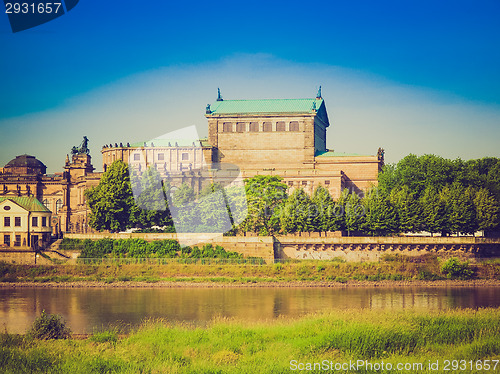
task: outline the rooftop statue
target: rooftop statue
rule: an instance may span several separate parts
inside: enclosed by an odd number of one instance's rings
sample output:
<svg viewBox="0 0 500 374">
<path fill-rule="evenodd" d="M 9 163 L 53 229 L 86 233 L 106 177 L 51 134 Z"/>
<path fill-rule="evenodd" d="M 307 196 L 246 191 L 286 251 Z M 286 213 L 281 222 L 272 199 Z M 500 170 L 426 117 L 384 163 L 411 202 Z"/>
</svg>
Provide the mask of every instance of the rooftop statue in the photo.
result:
<svg viewBox="0 0 500 374">
<path fill-rule="evenodd" d="M 90 150 L 88 147 L 88 143 L 89 141 L 87 137 L 85 136 L 84 135 L 83 140 L 79 147 L 73 146 L 71 150 L 71 154 L 73 155 L 84 154 L 90 154 Z"/>
</svg>

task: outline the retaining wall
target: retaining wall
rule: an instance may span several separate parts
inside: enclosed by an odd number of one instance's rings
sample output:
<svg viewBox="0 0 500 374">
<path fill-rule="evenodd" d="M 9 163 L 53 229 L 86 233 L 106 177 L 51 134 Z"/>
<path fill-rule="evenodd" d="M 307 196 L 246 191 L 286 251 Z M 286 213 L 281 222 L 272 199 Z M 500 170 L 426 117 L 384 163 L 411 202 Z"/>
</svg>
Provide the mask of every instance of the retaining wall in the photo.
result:
<svg viewBox="0 0 500 374">
<path fill-rule="evenodd" d="M 347 261 L 378 261 L 383 254 L 399 254 L 411 256 L 419 256 L 426 253 L 437 253 L 444 256 L 463 255 L 470 257 L 489 257 L 500 256 L 500 239 L 469 237 L 340 237 L 305 237 L 294 235 L 276 237 L 275 252 L 277 258 L 288 259 L 320 259 L 329 260 L 335 258 L 341 258 Z"/>
</svg>

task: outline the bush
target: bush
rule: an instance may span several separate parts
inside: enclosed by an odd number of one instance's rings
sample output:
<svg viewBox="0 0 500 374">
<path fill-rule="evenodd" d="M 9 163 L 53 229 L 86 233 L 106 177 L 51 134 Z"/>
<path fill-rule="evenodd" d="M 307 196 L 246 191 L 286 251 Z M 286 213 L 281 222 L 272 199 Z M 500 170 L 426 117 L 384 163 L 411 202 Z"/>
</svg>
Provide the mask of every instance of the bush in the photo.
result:
<svg viewBox="0 0 500 374">
<path fill-rule="evenodd" d="M 71 333 L 70 329 L 66 326 L 60 315 L 48 314 L 43 310 L 41 315 L 34 320 L 31 330 L 28 332 L 28 336 L 32 338 L 45 340 L 52 339 L 62 339 L 69 338 Z"/>
<path fill-rule="evenodd" d="M 442 264 L 441 269 L 442 273 L 449 279 L 461 279 L 463 280 L 473 278 L 474 272 L 469 266 L 468 262 L 461 262 L 456 258 L 454 257 L 447 260 Z"/>
</svg>

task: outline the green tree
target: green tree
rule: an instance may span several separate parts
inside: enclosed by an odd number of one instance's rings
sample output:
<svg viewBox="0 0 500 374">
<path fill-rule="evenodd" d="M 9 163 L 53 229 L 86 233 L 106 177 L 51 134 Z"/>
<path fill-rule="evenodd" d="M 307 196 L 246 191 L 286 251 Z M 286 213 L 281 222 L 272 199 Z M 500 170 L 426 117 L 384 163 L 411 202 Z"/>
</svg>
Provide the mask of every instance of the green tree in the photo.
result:
<svg viewBox="0 0 500 374">
<path fill-rule="evenodd" d="M 473 199 L 474 193 L 470 188 L 465 188 L 460 182 L 454 182 L 449 189 L 450 192 L 448 202 L 448 212 L 449 230 L 458 234 L 463 233 L 474 233 L 476 230 L 476 225 L 475 208 Z"/>
<path fill-rule="evenodd" d="M 335 204 L 328 190 L 322 186 L 318 186 L 315 190 L 312 197 L 311 202 L 315 207 L 317 212 L 317 219 L 316 219 L 314 231 L 333 231 L 340 230 L 341 225 L 339 217 L 336 214 L 337 212 Z"/>
<path fill-rule="evenodd" d="M 365 222 L 366 209 L 361 203 L 361 199 L 354 191 L 350 192 L 346 189 L 345 195 L 341 199 L 344 206 L 344 223 L 343 225 L 348 232 L 348 237 L 354 231 L 361 231 L 363 226 Z"/>
<path fill-rule="evenodd" d="M 172 201 L 173 201 L 173 205 L 177 207 L 185 205 L 192 203 L 196 200 L 196 195 L 194 190 L 189 184 L 185 183 L 183 183 L 179 188 L 174 191 Z"/>
<path fill-rule="evenodd" d="M 120 160 L 118 160 L 111 164 L 103 175 L 98 185 L 85 191 L 86 202 L 90 209 L 91 213 L 89 222 L 91 227 L 99 231 L 108 230 L 115 232 L 123 230 L 132 227 L 131 212 L 136 209 L 133 196 L 127 164 Z"/>
<path fill-rule="evenodd" d="M 498 225 L 498 216 L 500 208 L 498 201 L 494 197 L 487 188 L 482 188 L 477 190 L 473 200 L 476 213 L 476 222 L 478 230 L 485 230 L 493 228 Z"/>
<path fill-rule="evenodd" d="M 400 185 L 400 178 L 399 173 L 395 165 L 388 164 L 383 167 L 382 171 L 378 175 L 378 183 L 377 187 L 383 194 L 390 195 L 391 191 Z"/>
<path fill-rule="evenodd" d="M 422 221 L 422 208 L 419 202 L 415 197 L 415 194 L 411 192 L 408 186 L 404 185 L 404 186 L 393 189 L 390 194 L 390 202 L 396 209 L 399 220 L 399 232 L 417 232 L 421 231 Z"/>
<path fill-rule="evenodd" d="M 281 228 L 284 233 L 297 232 L 304 232 L 313 231 L 317 226 L 317 217 L 316 206 L 311 203 L 311 200 L 301 187 L 293 191 L 286 201 L 280 218 L 281 224 Z"/>
<path fill-rule="evenodd" d="M 435 233 L 445 231 L 447 227 L 446 206 L 446 202 L 435 187 L 429 185 L 425 190 L 420 200 L 419 199 L 422 211 L 421 219 L 422 230 L 430 232 L 431 236 Z"/>
<path fill-rule="evenodd" d="M 281 178 L 276 176 L 258 175 L 245 181 L 245 188 L 248 206 L 248 217 L 240 224 L 239 229 L 243 231 L 252 231 L 262 235 L 269 235 L 280 231 L 280 218 L 287 196 L 287 186 L 283 183 Z"/>
<path fill-rule="evenodd" d="M 375 189 L 368 192 L 363 200 L 363 205 L 365 206 L 366 214 L 365 222 L 362 226 L 364 231 L 372 235 L 386 235 L 398 232 L 399 224 L 397 212 L 393 205 L 391 203 L 388 197 L 380 193 Z"/>
<path fill-rule="evenodd" d="M 135 227 L 146 228 L 154 226 L 173 226 L 173 222 L 170 213 L 169 207 L 167 202 L 170 195 L 170 184 L 167 182 L 163 182 L 161 177 L 157 170 L 153 168 L 148 168 L 145 172 L 140 175 L 135 175 L 132 179 L 132 186 L 135 193 L 135 205 L 131 210 L 131 214 L 130 219 Z"/>
</svg>

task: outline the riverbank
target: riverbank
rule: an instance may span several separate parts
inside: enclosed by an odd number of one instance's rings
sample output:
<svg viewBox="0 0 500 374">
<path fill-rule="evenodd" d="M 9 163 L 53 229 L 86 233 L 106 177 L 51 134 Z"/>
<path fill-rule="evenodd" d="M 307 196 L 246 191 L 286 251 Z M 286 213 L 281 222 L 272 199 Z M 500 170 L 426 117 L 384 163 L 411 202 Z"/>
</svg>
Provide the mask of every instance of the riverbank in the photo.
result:
<svg viewBox="0 0 500 374">
<path fill-rule="evenodd" d="M 147 372 L 156 373 L 287 373 L 292 371 L 321 372 L 381 372 L 380 364 L 385 366 L 385 371 L 423 373 L 446 373 L 460 364 L 464 372 L 472 373 L 495 372 L 499 370 L 500 346 L 500 309 L 458 310 L 436 311 L 432 316 L 426 311 L 388 311 L 374 310 L 340 311 L 291 319 L 278 319 L 271 322 L 250 322 L 222 319 L 214 320 L 205 328 L 159 320 L 147 321 L 127 335 L 116 329 L 97 331 L 90 335 L 60 340 L 38 340 L 21 335 L 0 334 L 0 361 L 4 370 L 9 373 L 41 372 L 60 373 L 90 373 L 94 372 L 131 373 Z"/>
<path fill-rule="evenodd" d="M 377 285 L 434 285 L 451 284 L 462 285 L 489 284 L 496 285 L 500 283 L 500 261 L 492 260 L 471 264 L 457 260 L 453 262 L 429 255 L 416 258 L 393 256 L 379 262 L 308 261 L 270 264 L 214 264 L 170 262 L 165 264 L 122 264 L 118 263 L 42 265 L 25 265 L 0 263 L 0 286 L 5 287 L 19 287 L 26 283 L 31 286 L 54 287 L 62 286 L 73 287 L 237 287 L 244 286 L 283 287 L 296 286 L 335 287 Z"/>
<path fill-rule="evenodd" d="M 231 282 L 227 280 L 214 281 L 207 281 L 203 279 L 197 281 L 181 279 L 175 280 L 151 282 L 122 281 L 112 282 L 86 281 L 60 282 L 38 282 L 34 281 L 18 282 L 0 282 L 0 288 L 31 288 L 35 287 L 40 288 L 250 288 L 266 287 L 289 288 L 299 287 L 304 288 L 324 288 L 369 287 L 434 287 L 438 288 L 449 287 L 500 287 L 500 280 L 447 280 L 425 281 L 420 280 L 394 281 L 387 280 L 383 281 L 348 281 L 344 283 L 321 281 L 299 281 L 277 282 L 263 281 Z"/>
</svg>

